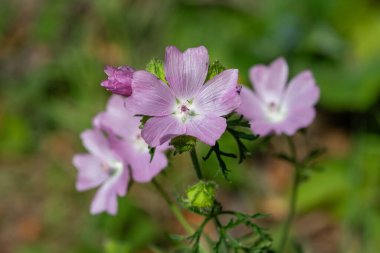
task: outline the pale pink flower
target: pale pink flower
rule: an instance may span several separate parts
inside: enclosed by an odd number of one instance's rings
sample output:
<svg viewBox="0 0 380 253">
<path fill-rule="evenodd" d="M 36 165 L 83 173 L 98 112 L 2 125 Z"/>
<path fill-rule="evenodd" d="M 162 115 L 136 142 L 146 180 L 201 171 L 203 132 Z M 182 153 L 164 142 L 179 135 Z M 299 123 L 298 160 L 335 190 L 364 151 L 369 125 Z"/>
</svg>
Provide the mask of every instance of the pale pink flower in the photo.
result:
<svg viewBox="0 0 380 253">
<path fill-rule="evenodd" d="M 94 122 L 95 129 L 85 131 L 81 136 L 83 143 L 89 154 L 81 154 L 74 156 L 73 163 L 78 170 L 78 175 L 76 187 L 78 191 L 83 191 L 100 186 L 93 200 L 90 210 L 92 214 L 97 214 L 104 211 L 110 214 L 116 214 L 117 210 L 117 196 L 124 196 L 127 192 L 128 184 L 130 180 L 143 183 L 148 182 L 161 171 L 166 167 L 168 162 L 164 152 L 168 148 L 167 144 L 157 147 L 156 151 L 152 160 L 150 155 L 148 146 L 141 137 L 141 131 L 139 128 L 141 117 L 136 117 L 124 107 L 124 102 L 122 97 L 118 95 L 113 95 L 110 99 L 108 103 L 106 112 L 102 112 L 95 117 Z"/>
<path fill-rule="evenodd" d="M 122 140 L 119 144 L 120 153 L 123 153 L 125 163 L 131 170 L 131 176 L 134 181 L 143 183 L 151 181 L 153 177 L 163 170 L 167 166 L 168 162 L 164 151 L 168 148 L 167 144 L 159 146 L 156 150 L 152 160 L 149 151 L 149 147 L 148 145 L 141 136 L 141 129 L 139 129 L 141 117 L 134 117 L 132 112 L 124 107 L 124 100 L 121 96 L 113 95 L 109 100 L 106 112 L 101 113 L 94 119 L 94 125 L 99 128 L 106 130 L 108 133 L 117 135 L 118 140 Z"/>
<path fill-rule="evenodd" d="M 83 191 L 100 186 L 92 202 L 90 211 L 93 215 L 105 211 L 111 214 L 116 214 L 117 210 L 117 196 L 123 196 L 126 194 L 129 177 L 124 160 L 115 150 L 116 142 L 111 141 L 105 137 L 101 130 L 95 129 L 93 130 L 87 130 L 81 134 L 81 137 L 84 145 L 89 152 L 88 154 L 79 154 L 74 156 L 73 163 L 78 170 L 78 173 L 76 187 L 78 191 Z"/>
<path fill-rule="evenodd" d="M 241 105 L 237 111 L 250 120 L 252 132 L 264 136 L 272 133 L 279 134 L 293 135 L 298 129 L 306 127 L 312 123 L 316 113 L 314 107 L 319 98 L 320 92 L 310 71 L 303 71 L 297 75 L 286 85 L 288 74 L 288 66 L 286 62 L 283 58 L 279 58 L 268 66 L 262 65 L 256 65 L 250 69 L 250 79 L 254 87 L 254 91 L 244 87 L 241 92 Z"/>
<path fill-rule="evenodd" d="M 152 117 L 146 122 L 142 131 L 142 136 L 149 145 L 153 147 L 157 146 L 176 136 L 183 135 L 193 136 L 212 147 L 226 129 L 226 120 L 224 116 L 235 110 L 240 105 L 240 98 L 237 91 L 238 70 L 232 69 L 224 71 L 205 83 L 209 64 L 209 57 L 207 49 L 203 46 L 187 49 L 183 54 L 174 46 L 166 47 L 165 68 L 165 74 L 168 85 L 147 71 L 136 71 L 133 76 L 132 88 L 134 93 L 126 101 L 126 106 L 134 109 L 136 113 Z"/>
<path fill-rule="evenodd" d="M 131 87 L 134 70 L 133 68 L 127 66 L 123 66 L 117 67 L 107 66 L 104 71 L 107 75 L 108 79 L 102 82 L 101 86 L 115 94 L 123 95 L 129 97 L 132 93 L 132 87 Z"/>
</svg>

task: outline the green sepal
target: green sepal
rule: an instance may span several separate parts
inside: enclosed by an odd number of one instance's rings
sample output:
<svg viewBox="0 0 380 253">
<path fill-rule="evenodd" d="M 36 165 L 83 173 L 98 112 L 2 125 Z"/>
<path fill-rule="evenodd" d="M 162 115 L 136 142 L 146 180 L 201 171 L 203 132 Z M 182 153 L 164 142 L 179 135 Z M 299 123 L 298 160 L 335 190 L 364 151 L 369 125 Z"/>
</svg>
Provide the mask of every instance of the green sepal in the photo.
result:
<svg viewBox="0 0 380 253">
<path fill-rule="evenodd" d="M 182 136 L 178 136 L 172 139 L 171 140 L 169 144 L 175 148 L 175 150 L 174 154 L 178 154 L 177 153 L 181 154 L 181 153 L 190 151 L 191 149 L 195 147 L 197 139 L 195 137 L 184 135 L 180 135 Z"/>
<path fill-rule="evenodd" d="M 146 69 L 146 71 L 150 72 L 158 78 L 166 83 L 167 83 L 166 78 L 165 80 L 164 62 L 158 59 L 154 58 L 147 64 Z"/>
<path fill-rule="evenodd" d="M 218 61 L 220 60 L 216 60 L 209 65 L 209 66 L 207 75 L 206 80 L 210 80 L 225 70 L 227 69 Z"/>
</svg>

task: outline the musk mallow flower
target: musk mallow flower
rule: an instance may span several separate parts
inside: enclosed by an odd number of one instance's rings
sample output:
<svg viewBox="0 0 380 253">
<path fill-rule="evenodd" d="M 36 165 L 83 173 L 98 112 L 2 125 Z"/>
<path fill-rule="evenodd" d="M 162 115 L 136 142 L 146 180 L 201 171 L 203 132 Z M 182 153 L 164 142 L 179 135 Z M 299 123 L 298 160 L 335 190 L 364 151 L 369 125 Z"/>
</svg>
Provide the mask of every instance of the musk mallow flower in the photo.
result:
<svg viewBox="0 0 380 253">
<path fill-rule="evenodd" d="M 182 53 L 175 46 L 166 47 L 165 65 L 165 75 L 166 83 L 146 71 L 134 71 L 132 85 L 133 93 L 126 101 L 126 106 L 134 109 L 137 114 L 147 115 L 151 118 L 146 122 L 142 131 L 142 136 L 147 143 L 153 147 L 157 146 L 176 136 L 187 135 L 195 137 L 207 144 L 213 146 L 226 129 L 226 120 L 224 116 L 235 110 L 240 105 L 240 99 L 237 89 L 238 70 L 234 69 L 225 70 L 205 83 L 209 64 L 209 57 L 207 49 L 203 46 L 188 49 Z"/>
<path fill-rule="evenodd" d="M 107 90 L 115 94 L 117 94 L 128 97 L 132 94 L 132 86 L 131 88 L 133 74 L 135 70 L 132 68 L 127 66 L 123 66 L 117 67 L 116 67 L 109 66 L 105 67 L 104 72 L 107 74 L 108 78 L 102 82 L 101 81 L 101 86 L 105 88 Z"/>
<path fill-rule="evenodd" d="M 117 196 L 126 196 L 128 185 L 130 180 L 143 183 L 148 182 L 161 171 L 166 167 L 168 162 L 164 152 L 168 147 L 167 143 L 158 147 L 152 159 L 150 155 L 148 146 L 141 136 L 140 121 L 141 117 L 134 117 L 133 114 L 124 107 L 124 98 L 118 95 L 113 95 L 109 100 L 106 111 L 98 114 L 94 119 L 94 129 L 87 130 L 81 134 L 82 142 L 89 153 L 75 155 L 73 159 L 73 164 L 77 168 L 78 172 L 76 187 L 78 191 L 84 191 L 100 186 L 92 202 L 90 210 L 91 214 L 97 214 L 104 211 L 114 215 L 117 211 Z"/>
<path fill-rule="evenodd" d="M 153 177 L 163 170 L 167 166 L 168 162 L 164 152 L 168 147 L 167 143 L 156 148 L 154 155 L 152 160 L 148 145 L 141 136 L 141 129 L 139 129 L 141 117 L 135 117 L 133 113 L 125 107 L 124 101 L 123 97 L 116 95 L 112 95 L 108 102 L 106 111 L 99 114 L 97 116 L 94 120 L 94 125 L 99 128 L 104 130 L 112 135 L 115 135 L 120 140 L 118 149 L 122 150 L 125 159 L 125 163 L 131 171 L 131 177 L 134 181 L 142 183 L 151 181 Z"/>
<path fill-rule="evenodd" d="M 311 72 L 307 70 L 302 72 L 297 75 L 286 85 L 288 74 L 288 66 L 286 62 L 283 58 L 278 58 L 268 66 L 262 65 L 256 65 L 250 69 L 250 79 L 253 85 L 254 91 L 247 88 L 243 87 L 241 91 L 241 104 L 237 111 L 250 120 L 252 132 L 264 136 L 272 133 L 279 134 L 293 135 L 298 129 L 306 127 L 312 123 L 316 113 L 314 107 L 319 98 L 320 91 Z"/>
<path fill-rule="evenodd" d="M 81 135 L 82 142 L 89 153 L 75 155 L 72 162 L 78 171 L 76 186 L 78 191 L 83 191 L 98 187 L 99 186 L 91 205 L 90 212 L 93 214 L 97 214 L 104 211 L 114 215 L 117 211 L 117 196 L 124 196 L 126 193 L 129 179 L 129 176 L 124 159 L 116 147 L 118 146 L 116 138 L 112 140 L 106 137 L 100 129 L 85 130 Z"/>
</svg>

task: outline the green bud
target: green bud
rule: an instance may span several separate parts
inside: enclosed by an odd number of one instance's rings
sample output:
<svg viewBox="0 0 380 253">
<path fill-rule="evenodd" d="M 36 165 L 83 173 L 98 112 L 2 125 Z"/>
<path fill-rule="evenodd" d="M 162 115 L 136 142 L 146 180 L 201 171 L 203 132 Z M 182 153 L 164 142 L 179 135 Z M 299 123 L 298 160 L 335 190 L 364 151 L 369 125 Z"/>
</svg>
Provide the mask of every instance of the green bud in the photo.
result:
<svg viewBox="0 0 380 253">
<path fill-rule="evenodd" d="M 212 182 L 199 181 L 198 183 L 188 188 L 186 192 L 186 197 L 185 202 L 186 202 L 191 206 L 189 207 L 204 208 L 212 208 L 215 202 L 215 195 L 216 183 Z"/>
<path fill-rule="evenodd" d="M 210 80 L 211 79 L 225 70 L 227 69 L 217 60 L 210 64 L 210 65 L 208 69 L 208 72 L 206 80 Z"/>
<path fill-rule="evenodd" d="M 180 154 L 184 152 L 190 151 L 191 149 L 195 147 L 196 141 L 197 141 L 195 137 L 184 135 L 180 135 L 182 136 L 178 136 L 172 139 L 171 140 L 169 144 L 173 146 L 175 149 L 175 153 L 179 153 Z"/>
<path fill-rule="evenodd" d="M 153 58 L 147 65 L 146 67 L 146 71 L 150 72 L 158 78 L 166 83 L 168 83 L 167 82 L 165 78 L 164 64 L 163 63 L 161 60 Z"/>
</svg>

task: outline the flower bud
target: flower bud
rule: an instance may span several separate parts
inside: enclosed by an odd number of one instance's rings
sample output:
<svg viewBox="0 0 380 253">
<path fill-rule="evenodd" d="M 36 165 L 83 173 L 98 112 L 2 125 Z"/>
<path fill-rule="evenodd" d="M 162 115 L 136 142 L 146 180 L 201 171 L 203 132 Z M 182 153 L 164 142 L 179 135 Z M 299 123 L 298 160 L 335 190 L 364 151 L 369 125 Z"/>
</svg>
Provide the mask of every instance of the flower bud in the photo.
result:
<svg viewBox="0 0 380 253">
<path fill-rule="evenodd" d="M 107 66 L 104 71 L 107 75 L 108 79 L 102 82 L 101 85 L 103 87 L 107 90 L 115 94 L 116 94 L 128 97 L 132 94 L 132 90 L 131 83 L 132 85 L 133 73 L 136 71 L 132 68 L 127 66 L 123 66 L 117 67 Z"/>
<path fill-rule="evenodd" d="M 189 207 L 204 208 L 212 208 L 215 202 L 215 195 L 216 183 L 212 182 L 199 181 L 198 183 L 188 188 L 186 192 L 186 197 L 185 201 L 191 206 Z"/>
<path fill-rule="evenodd" d="M 175 149 L 175 153 L 179 153 L 180 154 L 184 152 L 190 151 L 195 146 L 197 139 L 194 137 L 192 136 L 182 135 L 174 138 L 170 141 L 170 145 L 172 145 Z"/>
</svg>

